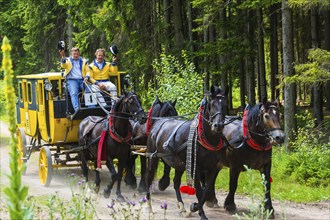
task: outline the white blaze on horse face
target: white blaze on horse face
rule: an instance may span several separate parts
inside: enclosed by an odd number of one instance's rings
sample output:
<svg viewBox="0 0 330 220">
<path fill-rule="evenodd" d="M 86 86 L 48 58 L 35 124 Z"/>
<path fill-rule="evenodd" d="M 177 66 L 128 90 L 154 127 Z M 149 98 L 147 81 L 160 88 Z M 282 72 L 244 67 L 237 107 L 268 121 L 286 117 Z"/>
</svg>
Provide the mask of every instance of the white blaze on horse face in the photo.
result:
<svg viewBox="0 0 330 220">
<path fill-rule="evenodd" d="M 275 109 L 271 109 L 273 110 L 273 114 L 276 115 L 277 113 Z"/>
</svg>

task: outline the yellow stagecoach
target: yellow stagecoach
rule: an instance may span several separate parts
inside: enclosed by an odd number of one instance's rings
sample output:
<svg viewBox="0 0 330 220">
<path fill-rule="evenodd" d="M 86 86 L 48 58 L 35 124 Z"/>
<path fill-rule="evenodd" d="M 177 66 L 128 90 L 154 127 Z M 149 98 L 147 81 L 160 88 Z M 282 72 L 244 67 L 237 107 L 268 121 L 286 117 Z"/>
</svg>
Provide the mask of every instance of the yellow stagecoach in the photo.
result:
<svg viewBox="0 0 330 220">
<path fill-rule="evenodd" d="M 110 110 L 112 97 L 108 96 L 103 97 L 103 104 L 98 97 L 101 93 L 83 93 L 79 94 L 79 110 L 76 114 L 72 115 L 73 110 L 69 95 L 66 89 L 66 83 L 61 72 L 51 72 L 45 73 L 17 76 L 18 82 L 17 119 L 17 127 L 18 149 L 20 156 L 20 164 L 27 162 L 32 152 L 39 150 L 39 174 L 41 182 L 43 186 L 48 186 L 51 181 L 53 168 L 77 166 L 79 148 L 78 143 L 78 126 L 82 119 L 90 115 L 106 116 L 106 110 Z M 109 78 L 116 85 L 118 95 L 120 95 L 122 87 L 125 81 L 126 72 L 118 72 Z M 28 142 L 26 136 L 30 137 Z"/>
</svg>

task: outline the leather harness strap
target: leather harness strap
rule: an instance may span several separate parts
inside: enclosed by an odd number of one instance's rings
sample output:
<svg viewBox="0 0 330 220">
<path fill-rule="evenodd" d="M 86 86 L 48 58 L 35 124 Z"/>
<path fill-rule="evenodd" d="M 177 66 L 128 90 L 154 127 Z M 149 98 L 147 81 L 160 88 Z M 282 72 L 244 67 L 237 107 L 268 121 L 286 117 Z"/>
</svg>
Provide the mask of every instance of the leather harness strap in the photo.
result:
<svg viewBox="0 0 330 220">
<path fill-rule="evenodd" d="M 254 149 L 260 151 L 264 151 L 269 150 L 273 147 L 272 146 L 269 142 L 264 146 L 261 145 L 255 142 L 251 136 L 249 131 L 248 124 L 248 120 L 247 118 L 249 111 L 250 110 L 246 109 L 244 110 L 243 119 L 243 134 L 246 141 L 247 145 Z"/>
</svg>

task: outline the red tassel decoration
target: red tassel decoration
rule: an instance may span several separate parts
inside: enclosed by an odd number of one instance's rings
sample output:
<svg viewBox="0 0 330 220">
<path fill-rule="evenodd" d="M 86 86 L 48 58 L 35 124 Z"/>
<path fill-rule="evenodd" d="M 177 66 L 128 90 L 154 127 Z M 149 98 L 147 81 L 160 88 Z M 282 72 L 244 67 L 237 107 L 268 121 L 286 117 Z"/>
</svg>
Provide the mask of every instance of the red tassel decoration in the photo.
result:
<svg viewBox="0 0 330 220">
<path fill-rule="evenodd" d="M 272 177 L 270 177 L 270 183 L 274 182 L 273 181 Z"/>
<path fill-rule="evenodd" d="M 186 194 L 191 195 L 195 195 L 196 191 L 194 187 L 188 186 L 181 186 L 180 188 L 180 192 Z"/>
</svg>

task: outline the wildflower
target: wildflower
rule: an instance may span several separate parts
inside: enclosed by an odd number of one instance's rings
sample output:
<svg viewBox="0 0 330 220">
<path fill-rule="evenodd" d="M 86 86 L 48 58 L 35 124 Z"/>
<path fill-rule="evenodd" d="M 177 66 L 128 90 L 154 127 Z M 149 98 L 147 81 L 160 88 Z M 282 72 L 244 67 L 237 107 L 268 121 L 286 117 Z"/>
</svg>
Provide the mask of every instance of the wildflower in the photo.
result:
<svg viewBox="0 0 330 220">
<path fill-rule="evenodd" d="M 108 208 L 113 209 L 113 208 L 115 204 L 113 199 L 112 202 L 108 204 L 107 205 Z"/>
<path fill-rule="evenodd" d="M 162 207 L 160 208 L 166 210 L 167 208 L 167 203 L 165 201 L 163 204 L 162 203 L 160 207 Z"/>
<path fill-rule="evenodd" d="M 70 176 L 73 177 L 75 176 L 75 173 L 71 173 Z"/>
<path fill-rule="evenodd" d="M 145 197 L 141 198 L 139 201 L 140 203 L 144 203 L 147 202 L 147 198 Z"/>
<path fill-rule="evenodd" d="M 132 201 L 130 201 L 129 204 L 132 204 L 130 205 L 135 206 L 136 204 L 136 202 Z"/>
</svg>

